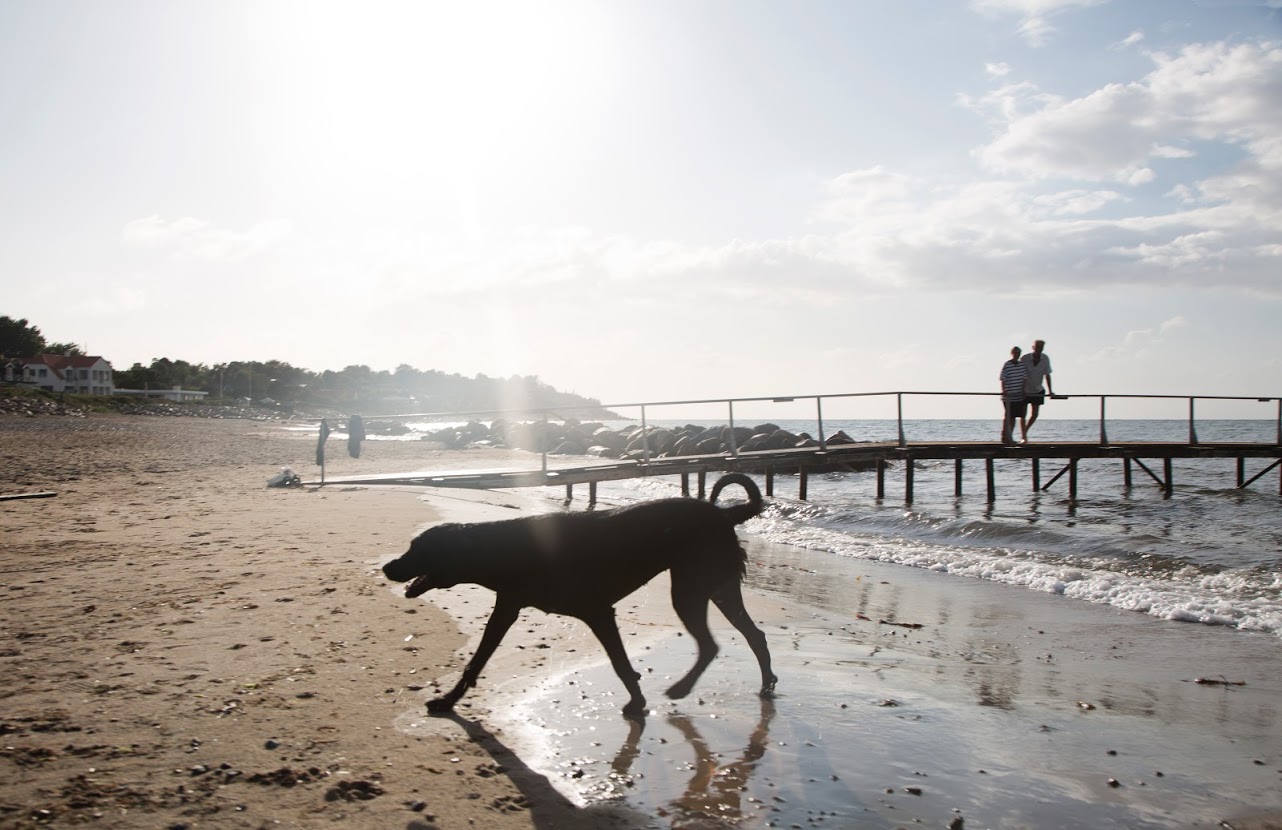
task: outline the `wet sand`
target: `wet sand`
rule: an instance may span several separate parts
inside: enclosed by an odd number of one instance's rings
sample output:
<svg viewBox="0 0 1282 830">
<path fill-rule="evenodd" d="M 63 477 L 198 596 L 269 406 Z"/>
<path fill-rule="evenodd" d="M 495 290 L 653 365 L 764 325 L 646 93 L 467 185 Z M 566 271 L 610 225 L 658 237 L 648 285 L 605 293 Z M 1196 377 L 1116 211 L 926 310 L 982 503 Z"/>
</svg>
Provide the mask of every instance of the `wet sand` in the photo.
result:
<svg viewBox="0 0 1282 830">
<path fill-rule="evenodd" d="M 498 660 L 469 704 L 483 723 L 499 725 L 523 758 L 578 804 L 622 803 L 654 818 L 659 826 L 1098 828 L 1282 828 L 1282 644 L 1274 636 L 1168 621 L 997 584 L 751 541 L 748 603 L 770 640 L 780 684 L 774 701 L 755 697 L 756 665 L 740 636 L 712 611 L 722 651 L 689 700 L 667 701 L 659 694 L 693 662 L 694 647 L 671 613 L 663 577 L 620 605 L 620 625 L 650 701 L 651 715 L 640 728 L 617 714 L 627 697 L 597 647 L 572 624 L 527 611 L 524 648 L 546 643 L 579 656 L 579 666 L 548 661 L 546 678 L 531 678 Z M 478 637 L 489 597 L 482 591 L 455 591 L 433 598 Z M 433 729 L 431 719 L 411 710 L 397 725 L 411 733 Z"/>
<path fill-rule="evenodd" d="M 0 625 L 6 640 L 0 655 L 0 827 L 70 826 L 431 828 L 816 826 L 841 827 L 1277 827 L 1282 809 L 1282 643 L 1271 637 L 1159 620 L 1003 586 L 753 543 L 749 604 L 770 640 L 781 684 L 775 701 L 756 698 L 756 667 L 744 643 L 713 613 L 723 652 L 687 701 L 666 701 L 660 693 L 694 658 L 669 606 L 663 578 L 620 604 L 620 625 L 653 709 L 642 729 L 620 717 L 623 690 L 583 625 L 527 611 L 454 717 L 426 717 L 422 702 L 457 676 L 490 610 L 492 594 L 466 587 L 407 601 L 376 570 L 422 526 L 436 521 L 500 518 L 556 507 L 555 495 L 345 487 L 268 490 L 264 481 L 285 465 L 314 478 L 315 437 L 268 423 L 115 416 L 13 418 L 0 418 L 0 493 L 55 489 L 57 498 L 0 503 Z M 361 459 L 349 459 L 336 435 L 327 446 L 330 476 L 505 465 L 514 458 L 498 451 L 437 452 L 418 442 L 367 442 Z M 1246 685 L 1198 685 L 1198 677 Z"/>
</svg>

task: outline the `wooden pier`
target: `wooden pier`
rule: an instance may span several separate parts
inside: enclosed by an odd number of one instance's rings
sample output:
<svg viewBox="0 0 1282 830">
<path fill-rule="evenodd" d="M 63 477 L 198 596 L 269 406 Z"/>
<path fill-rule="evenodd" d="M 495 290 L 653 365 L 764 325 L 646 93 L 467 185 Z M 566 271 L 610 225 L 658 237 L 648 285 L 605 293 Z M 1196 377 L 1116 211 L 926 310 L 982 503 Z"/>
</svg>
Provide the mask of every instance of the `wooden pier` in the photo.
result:
<svg viewBox="0 0 1282 830">
<path fill-rule="evenodd" d="M 966 462 L 982 462 L 984 489 L 988 502 L 996 501 L 994 463 L 1001 458 L 1028 462 L 1032 492 L 1048 491 L 1064 479 L 1070 504 L 1078 500 L 1078 465 L 1082 460 L 1120 459 L 1124 486 L 1131 487 L 1146 474 L 1168 499 L 1174 491 L 1174 459 L 1234 459 L 1238 489 L 1249 487 L 1273 470 L 1279 470 L 1279 491 L 1282 495 L 1282 444 L 1143 442 L 1108 443 L 1078 442 L 1033 443 L 1015 446 L 981 442 L 872 442 L 827 447 L 653 458 L 647 461 L 609 461 L 550 466 L 546 454 L 539 469 L 437 471 L 325 479 L 324 485 L 397 485 L 486 489 L 564 486 L 567 500 L 573 499 L 575 485 L 587 484 L 589 504 L 595 504 L 598 482 L 647 477 L 680 476 L 683 495 L 692 495 L 691 476 L 695 479 L 694 495 L 705 497 L 707 474 L 736 471 L 765 475 L 765 494 L 773 496 L 777 476 L 796 476 L 798 499 L 807 500 L 808 477 L 818 473 L 876 470 L 876 498 L 886 499 L 888 470 L 902 470 L 904 502 L 913 503 L 917 461 L 954 461 L 954 495 L 964 495 Z"/>
<path fill-rule="evenodd" d="M 1238 489 L 1249 487 L 1274 470 L 1279 470 L 1278 491 L 1282 495 L 1282 396 L 1102 394 L 1050 396 L 1056 401 L 1091 400 L 1098 408 L 1098 440 L 1039 442 L 1014 446 L 982 441 L 916 441 L 907 436 L 904 404 L 926 399 L 997 398 L 993 392 L 953 392 L 896 391 L 628 403 L 597 405 L 593 411 L 639 410 L 640 435 L 649 435 L 652 413 L 661 408 L 670 420 L 674 408 L 689 406 L 726 406 L 730 445 L 713 455 L 647 456 L 631 460 L 574 461 L 542 451 L 538 469 L 439 471 L 325 479 L 307 484 L 405 485 L 485 489 L 564 486 L 567 500 L 573 499 L 575 485 L 587 484 L 589 503 L 595 503 L 598 482 L 646 477 L 680 476 L 683 495 L 691 495 L 691 477 L 695 476 L 697 496 L 704 498 L 707 474 L 735 471 L 765 475 L 765 494 L 773 496 L 777 476 L 796 476 L 798 499 L 807 500 L 809 476 L 819 473 L 876 470 L 876 498 L 885 500 L 888 469 L 902 469 L 904 502 L 913 503 L 917 461 L 954 461 L 954 493 L 963 496 L 966 462 L 983 462 L 984 490 L 989 503 L 996 501 L 995 462 L 1000 459 L 1027 461 L 1032 492 L 1047 491 L 1057 485 L 1066 488 L 1070 505 L 1078 500 L 1078 466 L 1082 460 L 1120 459 L 1124 485 L 1129 488 L 1146 475 L 1169 499 L 1175 486 L 1174 459 L 1234 459 Z M 813 402 L 816 446 L 789 449 L 745 451 L 735 445 L 736 406 L 741 420 L 744 407 L 793 406 Z M 1109 436 L 1108 404 L 1136 400 L 1187 407 L 1187 441 L 1112 441 Z M 1276 440 L 1259 442 L 1211 442 L 1199 440 L 1197 404 L 1226 404 L 1269 403 L 1276 408 Z M 825 404 L 880 400 L 894 405 L 897 440 L 837 443 L 825 424 Z M 407 421 L 462 421 L 502 418 L 508 420 L 569 421 L 573 408 L 417 413 L 390 417 Z"/>
</svg>

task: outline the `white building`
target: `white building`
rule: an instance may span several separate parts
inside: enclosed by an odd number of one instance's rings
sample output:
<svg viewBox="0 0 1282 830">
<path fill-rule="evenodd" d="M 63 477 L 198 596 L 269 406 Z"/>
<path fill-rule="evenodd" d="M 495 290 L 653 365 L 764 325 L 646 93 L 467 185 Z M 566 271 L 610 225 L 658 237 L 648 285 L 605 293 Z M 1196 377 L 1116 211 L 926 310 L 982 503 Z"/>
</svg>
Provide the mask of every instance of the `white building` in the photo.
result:
<svg viewBox="0 0 1282 830">
<path fill-rule="evenodd" d="M 47 391 L 95 395 L 114 395 L 113 372 L 109 362 L 98 356 L 72 356 L 44 354 L 33 357 L 19 357 L 7 362 L 4 368 L 5 379 L 32 385 Z"/>
</svg>

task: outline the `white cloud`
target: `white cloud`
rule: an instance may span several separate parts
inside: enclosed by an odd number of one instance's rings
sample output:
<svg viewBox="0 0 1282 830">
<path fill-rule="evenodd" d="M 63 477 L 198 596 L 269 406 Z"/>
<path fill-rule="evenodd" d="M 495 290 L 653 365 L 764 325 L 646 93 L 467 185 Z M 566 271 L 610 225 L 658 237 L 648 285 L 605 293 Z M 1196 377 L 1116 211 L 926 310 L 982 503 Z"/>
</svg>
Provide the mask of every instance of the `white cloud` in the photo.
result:
<svg viewBox="0 0 1282 830">
<path fill-rule="evenodd" d="M 1026 17 L 1021 21 L 1017 29 L 1018 33 L 1033 47 L 1039 47 L 1044 46 L 1055 29 L 1045 17 L 1035 15 Z"/>
<path fill-rule="evenodd" d="M 208 222 L 189 217 L 167 221 L 153 215 L 126 223 L 122 231 L 122 240 L 126 245 L 171 250 L 177 257 L 222 261 L 237 260 L 267 248 L 291 233 L 291 224 L 284 220 L 268 220 L 260 222 L 244 231 L 236 231 L 212 227 Z"/>
<path fill-rule="evenodd" d="M 972 0 L 972 6 L 982 11 L 1006 14 L 1016 14 L 1026 16 L 1051 14 L 1074 8 L 1083 8 L 1102 4 L 1109 0 Z"/>
<path fill-rule="evenodd" d="M 128 222 L 122 232 L 122 240 L 128 244 L 149 247 L 159 247 L 191 234 L 196 233 L 207 227 L 207 223 L 189 217 L 166 222 L 155 215 Z"/>
<path fill-rule="evenodd" d="M 1121 254 L 1142 264 L 1164 269 L 1193 265 L 1205 265 L 1215 262 L 1223 262 L 1228 255 L 1224 245 L 1224 234 L 1213 231 L 1205 231 L 1180 236 L 1160 244 L 1141 243 L 1130 247 L 1112 249 L 1110 253 Z"/>
<path fill-rule="evenodd" d="M 985 63 L 985 73 L 991 77 L 998 78 L 1007 76 L 1012 70 L 1011 66 L 1004 62 L 990 63 Z"/>
<path fill-rule="evenodd" d="M 928 360 L 926 348 L 921 344 L 911 343 L 901 345 L 892 350 L 882 352 L 876 356 L 877 362 L 883 369 L 902 370 L 920 366 Z"/>
<path fill-rule="evenodd" d="M 1132 181 L 1155 158 L 1172 158 L 1179 142 L 1210 141 L 1239 146 L 1254 158 L 1282 167 L 1282 143 L 1277 137 L 1282 130 L 1282 46 L 1263 42 L 1238 44 L 1224 43 L 1188 45 L 1176 55 L 1152 54 L 1155 69 L 1137 83 L 1110 84 L 1074 100 L 1048 96 L 1028 84 L 1006 85 L 981 98 L 963 101 L 993 118 L 999 134 L 976 154 L 989 170 L 1034 178 L 1067 177 L 1098 181 Z M 1143 173 L 1136 183 L 1153 180 Z"/>
<path fill-rule="evenodd" d="M 1125 359 L 1130 360 L 1145 357 L 1152 346 L 1164 343 L 1168 335 L 1189 327 L 1190 323 L 1183 315 L 1177 315 L 1163 321 L 1155 326 L 1127 331 L 1122 337 L 1120 342 L 1105 346 L 1092 354 L 1084 356 L 1084 363 L 1110 362 Z"/>
<path fill-rule="evenodd" d="M 1016 30 L 1031 46 L 1038 47 L 1045 45 L 1055 28 L 1049 21 L 1049 17 L 1069 11 L 1099 5 L 1109 0 L 972 0 L 972 7 L 982 12 L 1004 16 L 1017 16 L 1021 19 Z"/>
<path fill-rule="evenodd" d="M 1078 189 L 1045 194 L 1033 197 L 1032 201 L 1034 205 L 1047 207 L 1052 215 L 1060 216 L 1067 215 L 1082 215 L 1092 213 L 1110 204 L 1126 200 L 1122 194 L 1113 190 L 1092 190 Z"/>
<path fill-rule="evenodd" d="M 1140 43 L 1144 40 L 1145 36 L 1143 32 L 1138 30 L 1132 32 L 1125 38 L 1113 45 L 1113 48 L 1118 50 L 1127 49 Z"/>
</svg>

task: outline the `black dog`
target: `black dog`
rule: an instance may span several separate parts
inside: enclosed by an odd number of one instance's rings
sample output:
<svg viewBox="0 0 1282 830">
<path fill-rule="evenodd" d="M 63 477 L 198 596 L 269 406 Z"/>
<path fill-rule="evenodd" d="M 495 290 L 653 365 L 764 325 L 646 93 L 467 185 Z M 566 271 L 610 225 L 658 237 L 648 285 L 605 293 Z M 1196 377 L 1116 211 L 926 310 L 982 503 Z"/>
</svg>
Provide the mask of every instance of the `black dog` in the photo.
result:
<svg viewBox="0 0 1282 830">
<path fill-rule="evenodd" d="M 760 664 L 763 697 L 772 694 L 776 681 L 765 637 L 748 616 L 739 587 L 746 571 L 746 556 L 734 527 L 759 513 L 764 505 L 757 485 L 744 474 L 729 474 L 716 481 L 708 502 L 685 498 L 670 498 L 599 512 L 563 513 L 472 524 L 444 524 L 429 529 L 413 540 L 407 553 L 383 566 L 384 574 L 394 582 L 409 582 L 404 595 L 414 598 L 433 588 L 448 588 L 460 583 L 477 583 L 496 591 L 496 603 L 476 653 L 451 691 L 427 704 L 432 712 L 448 712 L 470 687 L 475 686 L 484 666 L 525 606 L 584 620 L 599 639 L 631 697 L 623 712 L 634 717 L 645 714 L 645 700 L 616 626 L 614 605 L 663 571 L 670 570 L 673 607 L 699 647 L 696 664 L 666 692 L 670 698 L 686 697 L 719 650 L 707 625 L 707 606 L 710 599 L 745 637 Z M 714 505 L 719 493 L 730 483 L 746 489 L 748 502 L 724 507 Z"/>
</svg>

